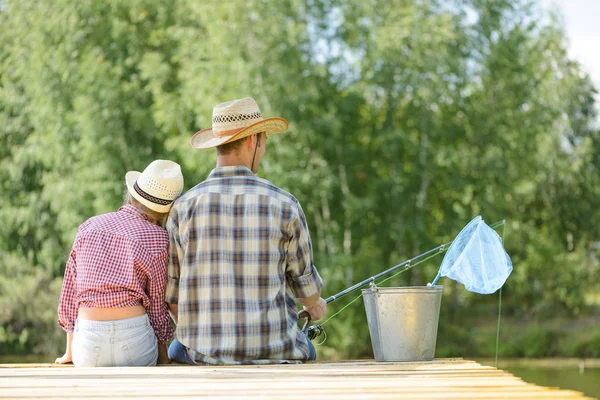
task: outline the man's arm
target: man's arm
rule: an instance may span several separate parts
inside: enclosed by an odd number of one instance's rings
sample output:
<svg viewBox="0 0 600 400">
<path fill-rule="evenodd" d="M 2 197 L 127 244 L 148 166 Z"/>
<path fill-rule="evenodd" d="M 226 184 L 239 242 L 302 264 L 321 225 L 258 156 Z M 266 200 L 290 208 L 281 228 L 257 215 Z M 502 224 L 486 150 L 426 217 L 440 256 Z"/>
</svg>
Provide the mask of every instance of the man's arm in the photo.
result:
<svg viewBox="0 0 600 400">
<path fill-rule="evenodd" d="M 298 298 L 297 301 L 302 305 L 304 310 L 310 315 L 311 319 L 316 321 L 320 319 L 324 316 L 326 312 L 327 304 L 325 300 L 320 297 L 321 291 L 320 289 L 319 292 L 314 295 L 307 298 Z"/>
<path fill-rule="evenodd" d="M 308 308 L 312 307 L 316 304 L 319 299 L 321 294 L 321 290 L 319 288 L 319 291 L 313 295 L 309 297 L 305 298 L 297 298 L 297 301 L 303 306 Z"/>
<path fill-rule="evenodd" d="M 184 256 L 178 238 L 178 221 L 177 210 L 173 208 L 170 213 L 166 226 L 166 229 L 169 235 L 169 260 L 167 270 L 167 283 L 165 293 L 165 301 L 169 310 L 171 317 L 176 324 L 178 324 L 178 310 L 179 288 L 180 266 L 179 260 Z"/>
<path fill-rule="evenodd" d="M 299 208 L 297 218 L 293 219 L 288 227 L 291 239 L 288 243 L 286 264 L 286 277 L 290 287 L 296 296 L 297 300 L 310 315 L 312 320 L 319 320 L 325 315 L 327 304 L 321 297 L 321 291 L 322 281 L 313 263 L 312 254 L 312 245 L 305 216 L 301 208 Z"/>
</svg>

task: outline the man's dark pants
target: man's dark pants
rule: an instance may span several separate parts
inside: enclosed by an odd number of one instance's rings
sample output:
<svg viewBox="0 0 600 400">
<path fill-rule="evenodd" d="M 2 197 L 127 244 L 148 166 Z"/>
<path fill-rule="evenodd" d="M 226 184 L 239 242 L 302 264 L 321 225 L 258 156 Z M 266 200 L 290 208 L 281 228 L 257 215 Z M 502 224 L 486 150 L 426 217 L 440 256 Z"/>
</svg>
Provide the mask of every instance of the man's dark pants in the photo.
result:
<svg viewBox="0 0 600 400">
<path fill-rule="evenodd" d="M 181 364 L 188 364 L 193 365 L 197 364 L 188 356 L 187 348 L 176 339 L 170 344 L 168 351 L 168 355 L 171 360 Z M 311 341 L 307 338 L 309 349 L 309 356 L 308 360 L 312 361 L 316 360 L 316 350 L 314 346 Z"/>
</svg>

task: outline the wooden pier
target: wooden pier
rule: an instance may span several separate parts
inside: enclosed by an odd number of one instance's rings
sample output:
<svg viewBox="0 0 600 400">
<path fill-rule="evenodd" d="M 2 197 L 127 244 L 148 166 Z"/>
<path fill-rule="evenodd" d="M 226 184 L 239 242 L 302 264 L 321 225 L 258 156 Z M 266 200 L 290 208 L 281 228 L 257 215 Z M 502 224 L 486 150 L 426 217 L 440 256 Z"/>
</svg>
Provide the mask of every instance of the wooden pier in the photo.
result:
<svg viewBox="0 0 600 400">
<path fill-rule="evenodd" d="M 379 363 L 372 361 L 323 362 L 295 365 L 200 367 L 170 365 L 158 367 L 102 368 L 76 369 L 71 366 L 57 366 L 46 364 L 12 364 L 0 365 L 0 399 L 55 399 L 59 398 L 98 399 L 127 399 L 138 398 L 161 399 L 192 398 L 272 399 L 277 398 L 290 400 L 335 399 L 343 400 L 384 399 L 553 399 L 579 399 L 586 398 L 579 392 L 538 386 L 528 383 L 506 372 L 471 361 L 459 359 L 440 359 L 429 362 L 399 363 Z"/>
</svg>

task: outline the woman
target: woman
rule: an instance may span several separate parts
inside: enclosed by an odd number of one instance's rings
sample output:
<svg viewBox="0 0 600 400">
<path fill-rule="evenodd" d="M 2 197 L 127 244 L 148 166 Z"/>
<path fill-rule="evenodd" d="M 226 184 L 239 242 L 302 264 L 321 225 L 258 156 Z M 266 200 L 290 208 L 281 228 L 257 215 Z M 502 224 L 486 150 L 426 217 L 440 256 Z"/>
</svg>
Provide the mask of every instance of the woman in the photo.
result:
<svg viewBox="0 0 600 400">
<path fill-rule="evenodd" d="M 168 236 L 163 226 L 173 201 L 179 196 L 183 188 L 183 178 L 179 164 L 170 161 L 158 160 L 152 162 L 142 173 L 131 171 L 125 175 L 127 188 L 125 204 L 116 212 L 92 217 L 79 227 L 66 267 L 64 280 L 58 308 L 59 323 L 67 333 L 67 343 L 65 355 L 55 361 L 59 364 L 73 362 L 76 367 L 113 366 L 145 366 L 168 363 L 166 344 L 174 336 L 164 299 L 167 276 L 168 248 Z"/>
</svg>

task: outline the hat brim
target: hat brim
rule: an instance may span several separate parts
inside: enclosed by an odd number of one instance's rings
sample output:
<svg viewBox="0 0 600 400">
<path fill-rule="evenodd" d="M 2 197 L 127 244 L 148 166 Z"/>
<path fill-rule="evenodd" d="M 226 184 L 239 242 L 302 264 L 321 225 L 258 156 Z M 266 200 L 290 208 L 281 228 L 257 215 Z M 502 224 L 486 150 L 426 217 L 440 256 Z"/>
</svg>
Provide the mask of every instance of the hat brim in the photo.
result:
<svg viewBox="0 0 600 400">
<path fill-rule="evenodd" d="M 128 171 L 125 176 L 126 185 L 128 189 L 129 194 L 136 200 L 148 208 L 156 212 L 161 213 L 167 213 L 171 210 L 172 203 L 168 205 L 162 205 L 154 203 L 144 198 L 137 193 L 134 188 L 134 185 L 141 174 L 141 172 L 135 171 Z"/>
<path fill-rule="evenodd" d="M 206 149 L 211 148 L 237 140 L 261 132 L 265 132 L 269 135 L 278 134 L 287 131 L 288 127 L 288 123 L 285 119 L 277 117 L 267 118 L 246 127 L 240 129 L 229 135 L 218 137 L 213 137 L 212 128 L 204 129 L 195 133 L 191 139 L 191 147 L 198 149 Z"/>
</svg>

